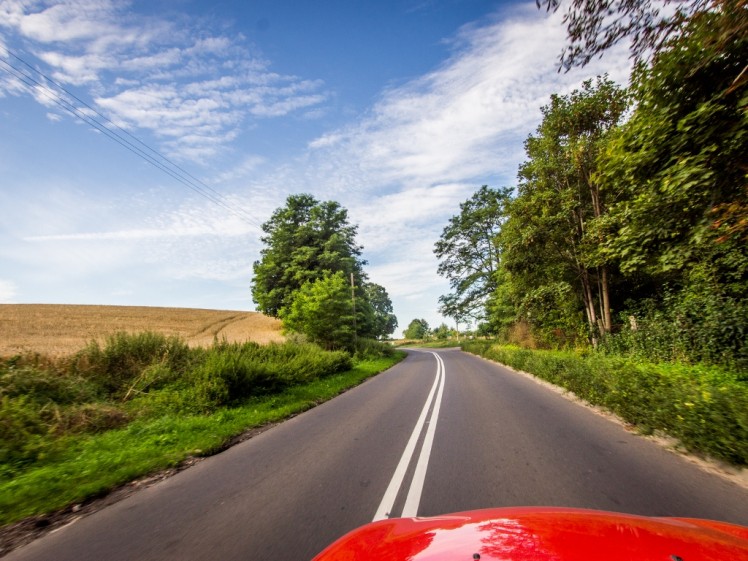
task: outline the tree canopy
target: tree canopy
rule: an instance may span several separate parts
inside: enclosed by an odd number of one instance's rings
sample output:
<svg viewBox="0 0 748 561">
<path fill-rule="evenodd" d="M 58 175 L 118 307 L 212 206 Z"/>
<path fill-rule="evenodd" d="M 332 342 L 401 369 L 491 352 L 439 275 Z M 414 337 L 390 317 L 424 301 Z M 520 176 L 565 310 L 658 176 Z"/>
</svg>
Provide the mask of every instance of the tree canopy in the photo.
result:
<svg viewBox="0 0 748 561">
<path fill-rule="evenodd" d="M 391 301 L 384 287 L 368 282 L 363 266 L 367 263 L 361 258 L 362 248 L 356 241 L 357 226 L 348 223 L 347 210 L 334 201 L 319 202 L 309 193 L 288 196 L 285 206 L 278 208 L 262 227 L 265 234 L 260 240 L 266 245 L 261 251 L 261 259 L 255 262 L 251 294 L 260 312 L 283 319 L 285 329 L 305 334 L 310 339 L 328 348 L 351 348 L 358 337 L 367 338 L 384 338 L 393 333 L 397 325 Z"/>
<path fill-rule="evenodd" d="M 284 309 L 283 322 L 286 329 L 305 334 L 313 341 L 328 349 L 345 348 L 352 348 L 356 334 L 354 330 L 354 313 L 349 284 L 341 271 L 331 275 L 306 283 L 298 290 L 291 305 Z"/>
<path fill-rule="evenodd" d="M 348 223 L 347 210 L 334 201 L 319 202 L 310 194 L 289 195 L 284 207 L 277 209 L 268 221 L 261 226 L 265 235 L 260 240 L 267 246 L 261 250 L 261 259 L 253 264 L 252 296 L 260 311 L 274 317 L 279 317 L 282 309 L 292 303 L 294 294 L 306 283 L 321 279 L 327 274 L 342 272 L 346 277 L 353 273 L 359 285 L 366 278 L 363 271 L 364 261 L 361 257 L 362 248 L 355 242 L 357 227 Z"/>
<path fill-rule="evenodd" d="M 506 204 L 510 197 L 511 189 L 492 189 L 484 184 L 471 198 L 460 204 L 460 213 L 449 220 L 434 248 L 434 253 L 439 260 L 438 273 L 448 279 L 453 292 L 440 298 L 442 313 L 459 321 L 468 317 L 481 318 L 484 314 L 486 301 L 494 292 L 496 288 L 495 274 L 499 265 L 499 253 L 496 240 L 502 223 L 506 218 Z"/>
<path fill-rule="evenodd" d="M 719 12 L 730 12 L 738 16 L 739 21 L 715 31 L 713 35 L 719 42 L 731 42 L 746 32 L 745 0 L 664 0 L 658 3 L 647 0 L 570 0 L 562 22 L 566 25 L 568 42 L 560 58 L 560 66 L 567 70 L 575 66 L 583 66 L 623 39 L 629 39 L 631 56 L 638 61 L 645 61 L 668 47 L 668 42 L 674 38 L 678 38 L 692 22 Z M 558 10 L 564 2 L 560 0 L 536 0 L 537 5 L 553 11 Z"/>
<path fill-rule="evenodd" d="M 552 95 L 550 104 L 542 108 L 543 119 L 535 135 L 530 135 L 525 144 L 527 160 L 520 166 L 518 192 L 509 209 L 510 219 L 501 236 L 506 269 L 525 285 L 525 305 L 530 306 L 531 299 L 558 300 L 559 308 L 572 295 L 582 304 L 590 332 L 600 331 L 607 332 L 611 330 L 610 290 L 611 268 L 597 248 L 604 242 L 604 230 L 596 226 L 604 221 L 610 201 L 610 194 L 602 191 L 596 177 L 599 156 L 610 131 L 616 126 L 627 107 L 627 99 L 624 91 L 607 78 L 598 78 L 596 82 L 588 81 L 568 96 Z M 541 320 L 540 309 L 536 309 L 535 318 Z"/>
<path fill-rule="evenodd" d="M 413 319 L 409 324 L 404 333 L 404 337 L 407 339 L 424 339 L 429 335 L 430 331 L 428 323 L 425 319 Z"/>
<path fill-rule="evenodd" d="M 578 345 L 584 340 L 658 360 L 705 361 L 748 370 L 748 162 L 748 7 L 745 0 L 698 0 L 655 4 L 642 0 L 570 0 L 566 21 L 569 40 L 561 66 L 581 66 L 624 37 L 632 39 L 632 54 L 636 61 L 628 92 L 603 77 L 586 83 L 569 95 L 554 95 L 543 109 L 542 123 L 526 142 L 526 159 L 519 169 L 517 191 L 504 204 L 503 215 L 492 223 L 499 230 L 489 250 L 482 250 L 482 258 L 495 258 L 498 264 L 491 276 L 492 296 L 482 299 L 486 331 L 498 328 L 506 339 L 551 346 Z M 442 252 L 451 259 L 441 265 L 455 291 L 441 298 L 442 306 L 461 311 L 460 287 L 475 287 L 472 269 L 455 267 L 457 252 Z M 470 199 L 460 209 L 476 203 L 488 214 L 491 204 Z M 539 0 L 539 4 L 558 9 L 561 0 Z M 456 217 L 448 227 L 460 231 Z"/>
</svg>

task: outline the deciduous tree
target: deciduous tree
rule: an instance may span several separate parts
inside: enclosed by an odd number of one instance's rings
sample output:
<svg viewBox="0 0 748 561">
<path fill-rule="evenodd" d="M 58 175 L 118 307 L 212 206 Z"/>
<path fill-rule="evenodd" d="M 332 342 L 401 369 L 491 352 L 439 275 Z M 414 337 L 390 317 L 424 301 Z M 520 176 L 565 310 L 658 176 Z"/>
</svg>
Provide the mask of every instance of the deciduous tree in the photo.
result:
<svg viewBox="0 0 748 561">
<path fill-rule="evenodd" d="M 373 283 L 365 283 L 363 288 L 366 300 L 371 308 L 371 325 L 370 332 L 372 337 L 379 338 L 385 338 L 393 334 L 398 325 L 397 319 L 393 312 L 393 305 L 385 288 L 380 285 Z"/>
<path fill-rule="evenodd" d="M 558 309 L 565 309 L 572 293 L 581 301 L 592 334 L 610 331 L 612 325 L 610 291 L 610 267 L 605 255 L 597 249 L 604 241 L 604 228 L 594 227 L 604 221 L 610 201 L 608 195 L 601 190 L 596 175 L 599 156 L 609 133 L 618 123 L 627 107 L 626 94 L 608 78 L 598 78 L 596 82 L 588 81 L 568 96 L 552 95 L 550 104 L 542 108 L 543 119 L 535 134 L 529 137 L 525 145 L 528 159 L 520 168 L 518 194 L 509 207 L 511 217 L 502 233 L 502 244 L 506 266 L 529 306 L 532 300 L 543 303 L 542 308 L 547 308 L 550 298 L 559 298 Z"/>
<path fill-rule="evenodd" d="M 261 239 L 265 246 L 261 252 L 261 259 L 255 262 L 253 267 L 252 296 L 258 310 L 270 316 L 279 317 L 281 310 L 292 303 L 294 294 L 306 283 L 320 279 L 331 273 L 342 272 L 347 277 L 353 272 L 357 286 L 367 279 L 362 269 L 365 262 L 361 257 L 362 249 L 356 242 L 357 227 L 348 222 L 347 210 L 334 201 L 319 202 L 310 194 L 289 195 L 284 207 L 277 209 L 262 227 L 265 234 Z"/>
<path fill-rule="evenodd" d="M 426 320 L 422 319 L 413 319 L 408 326 L 404 333 L 405 339 L 423 339 L 427 337 L 430 333 L 429 326 Z"/>
<path fill-rule="evenodd" d="M 460 204 L 460 213 L 452 217 L 435 245 L 434 252 L 439 261 L 438 273 L 448 279 L 453 292 L 440 298 L 442 313 L 459 321 L 469 317 L 480 318 L 485 317 L 487 300 L 496 288 L 495 273 L 498 269 L 500 257 L 496 239 L 502 224 L 506 219 L 506 205 L 511 195 L 511 189 L 491 189 L 485 184 L 467 200 Z"/>
<path fill-rule="evenodd" d="M 352 350 L 355 337 L 353 304 L 350 292 L 350 285 L 342 272 L 339 272 L 305 283 L 296 293 L 292 303 L 283 309 L 282 316 L 284 327 L 288 330 L 305 334 L 310 339 L 326 349 L 346 348 Z"/>
</svg>

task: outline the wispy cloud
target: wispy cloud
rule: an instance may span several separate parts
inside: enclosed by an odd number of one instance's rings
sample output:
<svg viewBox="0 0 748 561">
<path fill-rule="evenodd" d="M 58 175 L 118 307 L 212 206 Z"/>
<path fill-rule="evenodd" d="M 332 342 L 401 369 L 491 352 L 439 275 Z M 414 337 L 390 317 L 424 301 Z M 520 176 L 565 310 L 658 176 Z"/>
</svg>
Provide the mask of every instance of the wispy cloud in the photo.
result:
<svg viewBox="0 0 748 561">
<path fill-rule="evenodd" d="M 454 54 L 434 71 L 401 86 L 385 90 L 366 117 L 339 129 L 330 131 L 310 141 L 306 173 L 313 169 L 323 178 L 315 183 L 326 185 L 329 196 L 343 200 L 360 226 L 361 240 L 372 260 L 372 269 L 406 310 L 422 308 L 424 316 L 434 319 L 438 296 L 448 289 L 446 282 L 435 275 L 437 265 L 433 247 L 449 217 L 459 212 L 459 203 L 467 199 L 482 183 L 497 186 L 514 184 L 518 165 L 524 158 L 523 141 L 540 123 L 542 106 L 548 103 L 552 93 L 564 94 L 579 86 L 584 79 L 605 73 L 625 85 L 631 65 L 624 48 L 612 50 L 601 60 L 566 74 L 557 72 L 557 58 L 566 38 L 560 14 L 544 14 L 529 3 L 503 11 L 495 20 L 463 28 L 451 42 Z"/>
<path fill-rule="evenodd" d="M 14 282 L 7 280 L 0 279 L 0 303 L 10 303 L 14 302 L 17 292 L 17 288 Z"/>
<path fill-rule="evenodd" d="M 556 57 L 562 46 L 565 32 L 558 15 L 540 14 L 533 4 L 524 4 L 503 15 L 501 20 L 491 24 L 464 27 L 453 41 L 454 53 L 441 67 L 403 86 L 387 90 L 366 119 L 342 129 L 329 132 L 311 141 L 309 147 L 325 153 L 346 154 L 338 160 L 356 162 L 357 167 L 376 175 L 377 183 L 388 182 L 411 187 L 481 178 L 497 174 L 513 175 L 522 152 L 522 141 L 539 123 L 540 107 L 548 102 L 551 93 L 563 93 L 580 84 L 582 77 L 610 71 L 615 79 L 627 79 L 629 61 L 617 51 L 580 72 L 559 75 L 556 70 Z"/>
<path fill-rule="evenodd" d="M 0 30 L 14 36 L 57 80 L 85 91 L 96 107 L 128 130 L 151 132 L 169 154 L 213 163 L 205 169 L 206 183 L 220 188 L 226 202 L 251 216 L 250 225 L 201 198 L 193 196 L 167 204 L 156 196 L 143 201 L 97 200 L 89 193 L 76 198 L 69 182 L 51 195 L 39 188 L 38 201 L 26 195 L 29 208 L 19 212 L 26 224 L 10 222 L 15 242 L 2 249 L 2 255 L 31 268 L 41 263 L 74 278 L 114 271 L 135 280 L 135 270 L 149 279 L 213 279 L 235 284 L 247 299 L 252 262 L 260 257 L 259 226 L 290 193 L 310 192 L 321 200 L 335 199 L 348 209 L 370 264 L 367 269 L 372 280 L 388 288 L 402 327 L 416 316 L 438 325 L 437 300 L 449 284 L 437 275 L 433 247 L 448 219 L 481 184 L 511 185 L 524 155 L 523 142 L 541 120 L 540 107 L 548 102 L 552 93 L 568 93 L 584 79 L 607 71 L 620 83 L 628 78 L 629 63 L 625 49 L 614 50 L 584 70 L 559 75 L 555 62 L 565 40 L 560 16 L 538 11 L 532 2 L 506 9 L 495 17 L 461 29 L 451 40 L 451 56 L 429 72 L 402 85 L 385 89 L 364 115 L 337 128 L 317 133 L 300 152 L 275 155 L 241 147 L 241 134 L 259 120 L 294 115 L 303 118 L 323 114 L 327 92 L 319 80 L 278 73 L 239 36 L 211 32 L 196 21 L 149 18 L 133 23 L 126 4 L 95 0 L 85 3 L 34 1 L 0 0 Z M 18 95 L 19 85 L 6 77 L 0 84 L 0 93 Z M 37 99 L 53 110 L 49 97 L 37 92 Z"/>
<path fill-rule="evenodd" d="M 327 100 L 323 82 L 272 72 L 268 62 L 249 48 L 242 36 L 216 35 L 200 27 L 200 21 L 181 18 L 178 24 L 163 17 L 139 15 L 136 20 L 127 3 L 107 0 L 65 0 L 61 2 L 20 0 L 3 0 L 0 4 L 0 29 L 17 38 L 25 50 L 35 55 L 44 70 L 57 82 L 87 93 L 98 108 L 119 125 L 135 131 L 148 130 L 162 140 L 164 148 L 172 157 L 206 161 L 237 137 L 247 120 L 275 118 L 318 106 Z M 6 79 L 0 83 L 0 93 L 17 93 L 23 88 L 18 81 Z M 48 91 L 35 91 L 35 98 L 49 107 L 52 103 Z"/>
</svg>

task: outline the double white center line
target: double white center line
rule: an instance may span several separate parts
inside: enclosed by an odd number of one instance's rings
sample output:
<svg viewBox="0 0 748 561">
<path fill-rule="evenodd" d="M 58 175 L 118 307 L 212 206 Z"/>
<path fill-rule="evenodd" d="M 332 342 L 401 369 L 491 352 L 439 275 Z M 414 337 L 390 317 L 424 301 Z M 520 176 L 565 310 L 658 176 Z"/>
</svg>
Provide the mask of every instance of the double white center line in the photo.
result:
<svg viewBox="0 0 748 561">
<path fill-rule="evenodd" d="M 434 438 L 444 388 L 445 372 L 444 364 L 440 356 L 435 353 L 431 353 L 437 360 L 437 370 L 435 379 L 424 406 L 387 489 L 373 519 L 375 521 L 398 516 L 393 512 L 394 506 L 407 471 L 426 423 L 428 425 L 421 449 L 402 512 L 399 516 L 403 517 L 413 517 L 417 515 Z"/>
</svg>

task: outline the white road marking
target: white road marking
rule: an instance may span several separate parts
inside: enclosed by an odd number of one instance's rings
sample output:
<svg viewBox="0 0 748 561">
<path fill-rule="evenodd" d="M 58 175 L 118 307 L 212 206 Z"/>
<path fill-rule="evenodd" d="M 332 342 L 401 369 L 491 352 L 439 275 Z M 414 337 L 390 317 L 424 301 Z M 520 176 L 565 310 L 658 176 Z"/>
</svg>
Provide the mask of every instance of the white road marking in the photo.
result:
<svg viewBox="0 0 748 561">
<path fill-rule="evenodd" d="M 422 432 L 429 411 L 435 398 L 436 402 L 430 417 L 429 424 L 416 469 L 407 497 L 402 516 L 416 516 L 422 491 L 431 450 L 444 387 L 445 371 L 442 359 L 438 354 L 432 352 L 437 361 L 437 370 L 434 382 L 418 419 L 386 491 L 372 521 L 394 517 L 393 508 L 403 482 L 407 469 L 411 462 L 417 443 Z"/>
<path fill-rule="evenodd" d="M 440 383 L 424 441 L 402 514 L 402 517 L 416 517 L 422 493 L 431 452 L 443 394 L 445 377 L 444 363 L 438 354 L 433 353 L 437 360 L 438 364 L 438 371 L 437 376 L 441 375 Z"/>
</svg>

